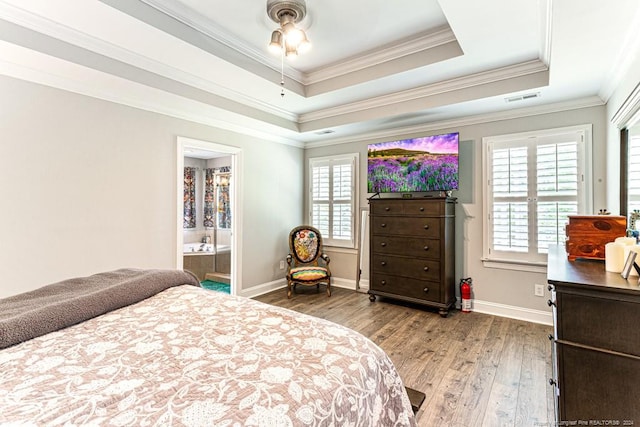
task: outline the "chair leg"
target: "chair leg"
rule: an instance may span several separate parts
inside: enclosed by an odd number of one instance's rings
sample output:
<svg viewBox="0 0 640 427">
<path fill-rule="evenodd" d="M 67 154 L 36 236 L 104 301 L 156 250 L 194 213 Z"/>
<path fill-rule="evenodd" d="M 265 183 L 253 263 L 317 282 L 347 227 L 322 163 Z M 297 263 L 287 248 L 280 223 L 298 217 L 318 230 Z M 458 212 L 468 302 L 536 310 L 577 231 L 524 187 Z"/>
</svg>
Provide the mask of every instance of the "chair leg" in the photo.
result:
<svg viewBox="0 0 640 427">
<path fill-rule="evenodd" d="M 288 281 L 287 284 L 287 298 L 289 299 L 291 298 L 292 290 L 292 285 L 290 281 Z"/>
<path fill-rule="evenodd" d="M 330 282 L 331 281 L 327 282 L 327 294 L 329 298 L 331 295 L 331 286 Z"/>
</svg>

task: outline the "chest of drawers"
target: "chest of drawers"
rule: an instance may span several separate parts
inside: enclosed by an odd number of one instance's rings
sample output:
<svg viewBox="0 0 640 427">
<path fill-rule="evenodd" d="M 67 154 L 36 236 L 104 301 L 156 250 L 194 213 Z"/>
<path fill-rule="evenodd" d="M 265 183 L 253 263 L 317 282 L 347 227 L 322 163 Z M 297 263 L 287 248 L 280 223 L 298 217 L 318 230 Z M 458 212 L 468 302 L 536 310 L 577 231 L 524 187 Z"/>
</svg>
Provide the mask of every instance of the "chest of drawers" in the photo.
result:
<svg viewBox="0 0 640 427">
<path fill-rule="evenodd" d="M 377 295 L 407 301 L 437 308 L 444 318 L 455 302 L 455 258 L 454 254 L 455 206 L 455 198 L 437 198 L 405 199 L 370 199 L 370 206 L 370 300 L 375 301 Z"/>
<path fill-rule="evenodd" d="M 593 425 L 612 425 L 627 426 L 640 424 L 640 406 L 637 389 L 640 379 L 640 330 L 637 326 L 640 321 L 640 288 L 635 278 L 623 279 L 619 273 L 606 272 L 604 262 L 588 260 L 569 261 L 563 247 L 559 245 L 549 247 L 548 266 L 548 281 L 551 286 L 552 298 L 549 302 L 554 312 L 554 332 L 552 338 L 553 375 L 550 382 L 554 387 L 557 406 L 557 425 L 578 425 L 583 422 Z"/>
</svg>

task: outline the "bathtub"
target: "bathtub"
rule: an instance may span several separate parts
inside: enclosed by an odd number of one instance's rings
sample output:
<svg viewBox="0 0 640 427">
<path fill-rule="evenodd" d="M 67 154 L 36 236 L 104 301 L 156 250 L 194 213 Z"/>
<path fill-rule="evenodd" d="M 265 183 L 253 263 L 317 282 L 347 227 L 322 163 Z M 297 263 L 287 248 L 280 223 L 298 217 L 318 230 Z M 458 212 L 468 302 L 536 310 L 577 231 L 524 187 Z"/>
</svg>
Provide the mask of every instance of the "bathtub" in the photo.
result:
<svg viewBox="0 0 640 427">
<path fill-rule="evenodd" d="M 213 244 L 193 243 L 183 244 L 183 255 L 203 255 L 220 254 L 229 253 L 231 249 L 229 245 L 219 245 L 214 248 Z"/>
<path fill-rule="evenodd" d="M 212 244 L 194 243 L 183 244 L 183 255 L 194 255 L 211 254 L 215 253 L 214 248 Z"/>
<path fill-rule="evenodd" d="M 206 279 L 206 274 L 215 272 L 219 273 L 230 274 L 231 266 L 231 249 L 229 245 L 218 245 L 216 248 L 213 244 L 193 243 L 189 243 L 183 245 L 183 268 L 192 272 L 201 280 Z"/>
</svg>

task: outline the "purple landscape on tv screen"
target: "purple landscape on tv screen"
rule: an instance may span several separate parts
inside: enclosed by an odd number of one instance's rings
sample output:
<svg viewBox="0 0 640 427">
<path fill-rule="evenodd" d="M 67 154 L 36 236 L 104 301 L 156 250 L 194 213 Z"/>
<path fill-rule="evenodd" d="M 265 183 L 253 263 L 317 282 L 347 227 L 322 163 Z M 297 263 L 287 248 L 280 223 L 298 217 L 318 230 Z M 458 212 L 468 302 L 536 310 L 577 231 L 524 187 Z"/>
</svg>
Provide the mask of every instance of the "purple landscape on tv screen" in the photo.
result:
<svg viewBox="0 0 640 427">
<path fill-rule="evenodd" d="M 458 188 L 458 132 L 440 135 L 372 144 L 368 145 L 368 193 L 448 191 Z"/>
</svg>

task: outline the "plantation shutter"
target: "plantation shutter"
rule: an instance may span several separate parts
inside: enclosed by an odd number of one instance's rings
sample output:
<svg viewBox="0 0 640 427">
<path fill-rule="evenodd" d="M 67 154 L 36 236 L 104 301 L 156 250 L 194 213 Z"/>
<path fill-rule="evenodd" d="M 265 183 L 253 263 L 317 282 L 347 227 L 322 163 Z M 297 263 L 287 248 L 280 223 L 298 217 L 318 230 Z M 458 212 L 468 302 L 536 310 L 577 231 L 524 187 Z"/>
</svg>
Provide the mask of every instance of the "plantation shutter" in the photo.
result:
<svg viewBox="0 0 640 427">
<path fill-rule="evenodd" d="M 492 186 L 494 197 L 492 215 L 494 227 L 493 240 L 493 246 L 495 250 L 506 251 L 527 252 L 529 239 L 528 216 L 528 155 L 526 145 L 511 148 L 507 147 L 501 148 L 497 146 L 493 152 L 493 167 Z"/>
<path fill-rule="evenodd" d="M 529 134 L 524 137 L 516 135 L 485 140 L 485 175 L 487 179 L 487 195 L 485 199 L 485 209 L 487 216 L 485 259 L 509 262 L 545 263 L 549 245 L 563 243 L 565 239 L 565 228 L 569 215 L 584 213 L 586 204 L 584 179 L 585 149 L 585 130 L 559 132 L 548 131 L 534 137 Z"/>
<path fill-rule="evenodd" d="M 537 213 L 537 229 L 538 245 L 537 249 L 539 254 L 546 254 L 550 244 L 564 243 L 566 237 L 565 230 L 569 215 L 576 215 L 578 211 L 578 181 L 581 177 L 578 172 L 578 142 L 569 140 L 575 135 L 565 135 L 555 138 L 539 138 L 537 148 Z"/>
<path fill-rule="evenodd" d="M 312 209 L 311 213 L 312 217 L 311 224 L 317 228 L 323 236 L 329 236 L 329 224 L 330 186 L 330 167 L 329 162 L 320 162 L 312 167 Z"/>
<path fill-rule="evenodd" d="M 333 158 L 310 159 L 310 207 L 309 211 L 311 224 L 318 229 L 324 238 L 325 244 L 335 246 L 355 247 L 354 228 L 355 220 L 354 216 L 355 208 L 355 176 L 357 155 L 351 154 L 345 156 Z"/>
<path fill-rule="evenodd" d="M 640 133 L 636 134 L 630 134 L 628 149 L 627 183 L 628 199 L 628 203 L 627 212 L 630 213 L 636 210 L 640 210 Z"/>
</svg>

